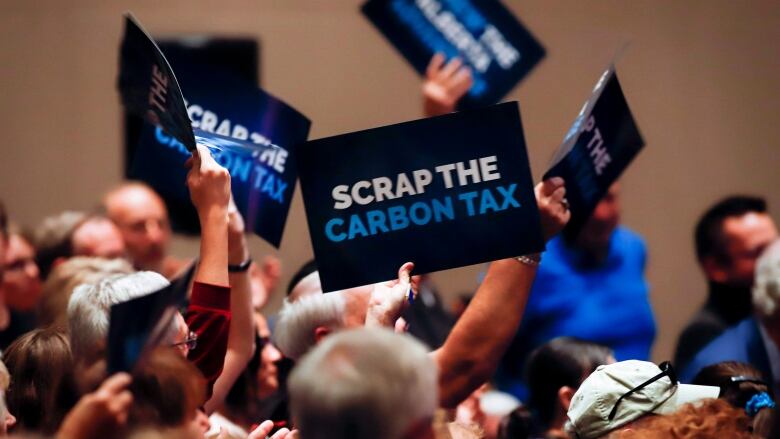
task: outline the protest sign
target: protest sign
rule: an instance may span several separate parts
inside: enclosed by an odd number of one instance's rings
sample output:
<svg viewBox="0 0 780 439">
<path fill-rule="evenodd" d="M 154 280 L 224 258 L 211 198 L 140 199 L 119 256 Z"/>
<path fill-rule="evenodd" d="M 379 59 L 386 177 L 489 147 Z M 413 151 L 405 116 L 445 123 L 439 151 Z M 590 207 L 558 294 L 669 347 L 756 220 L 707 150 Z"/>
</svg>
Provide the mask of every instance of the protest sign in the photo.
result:
<svg viewBox="0 0 780 439">
<path fill-rule="evenodd" d="M 415 262 L 415 273 L 424 273 L 541 251 L 544 246 L 517 102 L 476 109 L 311 141 L 296 148 L 305 209 L 323 289 L 331 291 L 395 278 L 400 265 L 407 261 Z"/>
<path fill-rule="evenodd" d="M 209 146 L 217 161 L 230 172 L 234 199 L 249 228 L 277 248 L 280 244 L 295 186 L 297 172 L 294 157 L 289 153 L 292 146 L 307 139 L 310 126 L 309 120 L 287 104 L 241 79 L 221 70 L 217 66 L 195 65 L 179 62 L 181 84 L 190 93 L 185 101 L 179 88 L 167 94 L 179 95 L 174 101 L 179 101 L 186 121 L 186 129 L 180 126 L 170 127 L 162 123 L 162 118 L 155 119 L 144 113 L 151 125 L 144 127 L 133 160 L 129 176 L 148 183 L 166 198 L 189 210 L 189 196 L 185 183 L 186 171 L 182 167 L 192 150 L 183 139 L 189 138 Z M 141 76 L 125 74 L 123 70 L 137 71 L 147 67 L 132 62 L 140 57 L 121 60 L 120 88 L 124 86 L 121 78 Z M 132 19 L 128 18 L 128 30 L 123 47 L 141 36 L 149 38 Z M 150 39 L 151 45 L 134 42 L 132 46 L 155 51 L 156 56 L 146 55 L 143 59 L 166 59 Z M 136 111 L 132 101 L 124 101 L 129 110 Z M 177 135 L 176 131 L 187 131 L 186 135 Z M 123 89 L 121 95 L 133 95 Z"/>
<path fill-rule="evenodd" d="M 178 307 L 186 298 L 186 289 L 178 288 L 173 284 L 155 292 L 111 306 L 110 315 L 107 348 L 107 369 L 110 374 L 122 371 L 131 372 L 141 357 L 152 348 L 160 343 L 168 332 Z"/>
<path fill-rule="evenodd" d="M 419 73 L 423 75 L 433 55 L 438 52 L 444 54 L 448 60 L 458 55 L 471 70 L 474 84 L 458 105 L 462 108 L 489 105 L 498 101 L 512 89 L 545 55 L 545 50 L 522 24 L 499 1 L 449 0 L 368 0 L 362 7 L 362 11 L 369 19 Z"/>
<path fill-rule="evenodd" d="M 626 101 L 613 65 L 602 75 L 591 96 L 586 102 L 553 159 L 550 170 L 545 174 L 544 179 L 560 175 L 565 181 L 572 216 L 564 231 L 565 236 L 575 238 L 603 196 L 628 166 L 644 145 L 644 141 L 640 133 Z"/>
</svg>

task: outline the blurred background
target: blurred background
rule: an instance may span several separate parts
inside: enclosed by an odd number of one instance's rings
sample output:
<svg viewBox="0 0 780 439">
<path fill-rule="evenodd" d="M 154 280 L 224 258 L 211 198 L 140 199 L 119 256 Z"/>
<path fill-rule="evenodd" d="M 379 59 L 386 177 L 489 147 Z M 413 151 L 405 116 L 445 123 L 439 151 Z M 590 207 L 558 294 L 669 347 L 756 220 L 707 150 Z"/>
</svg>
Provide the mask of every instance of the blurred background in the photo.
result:
<svg viewBox="0 0 780 439">
<path fill-rule="evenodd" d="M 643 1 L 507 0 L 503 1 L 546 48 L 547 56 L 505 100 L 519 100 L 533 174 L 538 180 L 600 74 L 621 46 L 630 44 L 617 64 L 619 79 L 647 145 L 623 178 L 623 223 L 644 236 L 649 248 L 648 279 L 659 329 L 653 356 L 656 361 L 670 358 L 680 329 L 705 298 L 706 284 L 694 257 L 692 230 L 702 210 L 727 194 L 746 193 L 766 196 L 773 214 L 780 206 L 780 154 L 776 153 L 780 130 L 780 4 L 775 0 Z M 122 116 L 116 85 L 119 45 L 123 29 L 122 12 L 130 9 L 155 37 L 201 34 L 257 38 L 261 44 L 259 84 L 312 119 L 311 139 L 422 117 L 419 76 L 359 12 L 360 0 L 104 1 L 100 0 L 44 1 L 4 0 L 0 5 L 0 149 L 0 195 L 16 222 L 34 227 L 43 216 L 67 209 L 95 208 L 103 193 L 122 179 L 124 162 Z M 283 261 L 282 287 L 312 252 L 301 197 L 296 192 L 279 255 Z M 480 266 L 438 273 L 434 276 L 446 298 L 475 288 Z M 185 256 L 197 253 L 197 242 L 181 236 L 175 240 L 174 254 Z M 251 240 L 255 257 L 277 251 L 256 237 Z M 280 290 L 269 308 L 278 308 L 282 294 Z"/>
</svg>

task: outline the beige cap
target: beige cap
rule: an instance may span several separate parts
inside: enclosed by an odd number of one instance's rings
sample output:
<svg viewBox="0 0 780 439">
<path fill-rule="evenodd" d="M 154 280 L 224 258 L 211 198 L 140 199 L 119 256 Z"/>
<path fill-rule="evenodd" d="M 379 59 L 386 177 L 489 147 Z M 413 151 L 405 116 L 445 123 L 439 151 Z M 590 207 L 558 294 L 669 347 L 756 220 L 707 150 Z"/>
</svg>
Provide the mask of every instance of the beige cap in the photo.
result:
<svg viewBox="0 0 780 439">
<path fill-rule="evenodd" d="M 598 438 L 647 414 L 669 414 L 675 412 L 684 404 L 708 398 L 718 398 L 720 389 L 716 387 L 680 384 L 672 385 L 670 378 L 665 376 L 628 396 L 622 400 L 613 419 L 609 419 L 610 413 L 620 397 L 662 372 L 654 363 L 635 360 L 630 360 L 607 365 L 599 366 L 581 385 L 573 397 L 567 414 L 571 425 L 580 439 Z"/>
</svg>

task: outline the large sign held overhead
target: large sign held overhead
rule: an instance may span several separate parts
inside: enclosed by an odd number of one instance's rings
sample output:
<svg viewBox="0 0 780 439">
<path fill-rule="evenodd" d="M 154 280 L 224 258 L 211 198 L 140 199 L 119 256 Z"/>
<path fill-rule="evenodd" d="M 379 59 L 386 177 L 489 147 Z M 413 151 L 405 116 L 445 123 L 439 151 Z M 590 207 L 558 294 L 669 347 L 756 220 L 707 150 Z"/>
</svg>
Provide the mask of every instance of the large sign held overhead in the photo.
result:
<svg viewBox="0 0 780 439">
<path fill-rule="evenodd" d="M 460 103 L 461 108 L 493 104 L 507 94 L 545 56 L 545 50 L 522 24 L 497 0 L 484 1 L 470 0 L 368 0 L 362 7 L 362 11 L 418 72 L 423 75 L 428 64 L 435 53 L 443 53 L 448 59 L 458 55 L 470 69 L 474 80 L 472 88 Z"/>
<path fill-rule="evenodd" d="M 295 186 L 298 171 L 290 148 L 308 137 L 310 121 L 290 106 L 260 89 L 215 67 L 179 65 L 181 86 L 194 92 L 184 99 L 175 76 L 156 45 L 131 16 L 127 16 L 125 39 L 123 44 L 119 83 L 124 103 L 128 109 L 142 116 L 151 124 L 143 130 L 130 173 L 133 178 L 144 180 L 169 199 L 186 201 L 190 198 L 184 184 L 186 172 L 182 167 L 196 141 L 209 147 L 217 160 L 231 173 L 234 200 L 250 229 L 277 248 L 280 244 Z M 211 83 L 204 87 L 204 77 Z M 166 80 L 155 81 L 158 75 Z"/>
<path fill-rule="evenodd" d="M 601 77 L 553 159 L 551 169 L 545 174 L 544 179 L 558 175 L 565 180 L 567 195 L 572 215 L 564 231 L 565 236 L 574 238 L 585 224 L 598 203 L 643 147 L 644 141 L 628 106 L 613 65 Z"/>
<path fill-rule="evenodd" d="M 399 265 L 407 261 L 415 262 L 415 273 L 425 273 L 541 251 L 544 245 L 517 102 L 476 109 L 311 141 L 296 148 L 303 197 L 314 250 L 324 291 L 333 291 L 395 278 Z"/>
</svg>

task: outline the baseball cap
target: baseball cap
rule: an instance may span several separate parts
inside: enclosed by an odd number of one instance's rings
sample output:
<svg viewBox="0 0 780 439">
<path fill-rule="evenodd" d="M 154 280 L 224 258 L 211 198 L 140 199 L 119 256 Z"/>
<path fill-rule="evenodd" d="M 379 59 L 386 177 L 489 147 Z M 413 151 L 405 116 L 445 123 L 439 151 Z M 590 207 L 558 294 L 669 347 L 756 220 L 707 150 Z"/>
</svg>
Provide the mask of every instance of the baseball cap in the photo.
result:
<svg viewBox="0 0 780 439">
<path fill-rule="evenodd" d="M 630 360 L 607 365 L 599 366 L 581 385 L 573 397 L 567 414 L 571 429 L 582 439 L 598 438 L 648 414 L 670 414 L 676 412 L 682 405 L 708 398 L 717 398 L 720 391 L 719 387 L 682 384 L 677 382 L 674 370 L 668 362 L 659 366 L 647 361 Z"/>
</svg>

